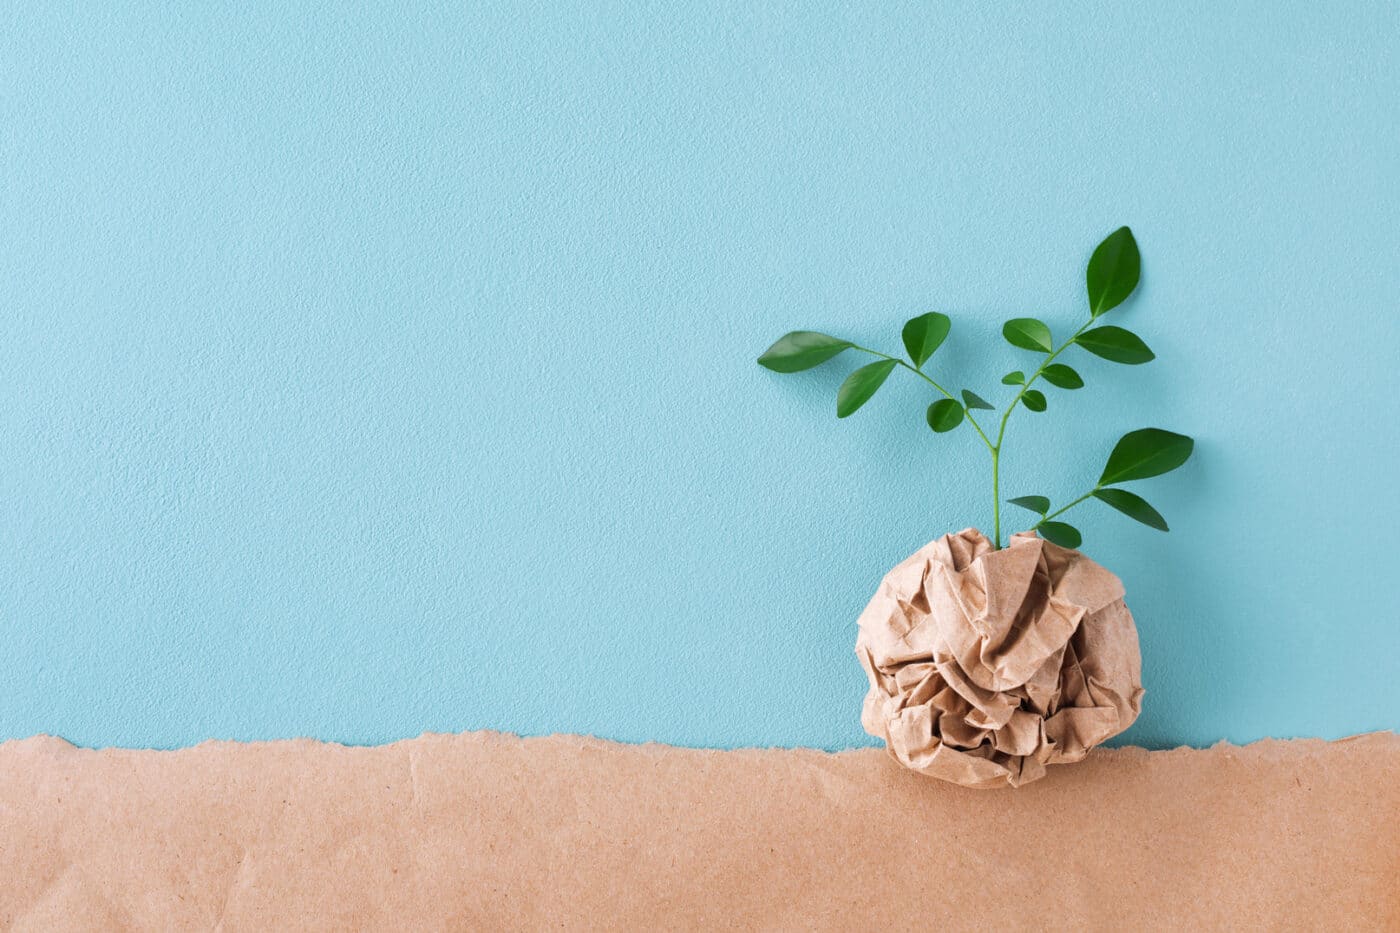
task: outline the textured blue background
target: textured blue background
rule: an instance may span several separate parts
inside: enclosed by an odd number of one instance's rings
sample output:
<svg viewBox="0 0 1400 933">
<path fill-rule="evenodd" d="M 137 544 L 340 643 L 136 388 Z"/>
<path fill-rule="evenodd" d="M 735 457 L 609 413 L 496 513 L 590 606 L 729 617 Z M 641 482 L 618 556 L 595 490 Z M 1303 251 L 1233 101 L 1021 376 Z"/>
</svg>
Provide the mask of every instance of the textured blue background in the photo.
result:
<svg viewBox="0 0 1400 933">
<path fill-rule="evenodd" d="M 857 417 L 836 421 L 833 392 L 855 360 L 784 378 L 755 367 L 755 355 L 787 328 L 822 328 L 894 351 L 905 318 L 939 308 L 957 322 L 936 371 L 999 401 L 998 375 L 1025 360 L 996 336 L 1005 317 L 1037 313 L 1062 333 L 1083 314 L 1082 267 L 1095 241 L 1128 222 L 1144 248 L 1144 285 L 1115 321 L 1141 332 L 1160 359 L 1135 369 L 1079 357 L 1091 387 L 1012 423 L 1007 492 L 1077 493 L 1122 430 L 1155 423 L 1199 438 L 1188 468 L 1141 487 L 1174 524 L 1163 536 L 1090 503 L 1079 515 L 1090 553 L 1123 576 L 1142 632 L 1148 701 L 1128 740 L 1154 746 L 1400 727 L 1400 615 L 1395 552 L 1400 263 L 1400 8 L 1391 2 L 1168 5 L 817 4 L 758 12 L 751 3 L 620 5 L 515 2 L 381 10 L 306 4 L 9 8 L 0 40 L 0 737 L 51 731 L 83 744 L 180 745 L 208 737 L 312 736 L 355 742 L 482 727 L 708 745 L 862 745 L 853 622 L 884 570 L 937 533 L 988 521 L 984 454 L 969 435 L 933 437 L 921 424 L 925 391 L 899 376 Z"/>
</svg>

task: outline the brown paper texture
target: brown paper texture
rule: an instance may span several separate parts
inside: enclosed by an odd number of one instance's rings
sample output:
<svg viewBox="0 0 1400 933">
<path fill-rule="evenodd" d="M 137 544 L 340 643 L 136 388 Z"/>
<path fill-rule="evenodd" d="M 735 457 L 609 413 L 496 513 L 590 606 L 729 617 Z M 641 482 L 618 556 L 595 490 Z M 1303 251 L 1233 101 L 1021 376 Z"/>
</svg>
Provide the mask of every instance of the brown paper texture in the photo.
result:
<svg viewBox="0 0 1400 933">
<path fill-rule="evenodd" d="M 928 776 L 975 788 L 1019 786 L 1042 778 L 1048 765 L 1080 762 L 1090 748 L 1125 730 L 1137 718 L 1143 693 L 1138 636 L 1118 577 L 1082 554 L 1042 540 L 1031 533 L 1013 535 L 1007 548 L 998 550 L 975 528 L 932 541 L 889 572 L 861 616 L 856 651 L 871 685 L 861 714 L 865 731 L 886 741 L 891 756 L 904 766 Z"/>
<path fill-rule="evenodd" d="M 1342 741 L 1275 741 L 1198 751 L 1093 750 L 1083 762 L 1018 790 L 977 791 L 925 779 L 871 749 L 830 754 L 807 750 L 707 751 L 559 736 L 536 739 L 474 733 L 430 736 L 380 747 L 354 748 L 302 740 L 247 744 L 212 742 L 180 751 L 81 750 L 48 736 L 0 744 L 0 925 L 14 930 L 86 930 L 915 929 L 1178 929 L 1375 930 L 1400 928 L 1400 736 L 1385 732 Z"/>
</svg>

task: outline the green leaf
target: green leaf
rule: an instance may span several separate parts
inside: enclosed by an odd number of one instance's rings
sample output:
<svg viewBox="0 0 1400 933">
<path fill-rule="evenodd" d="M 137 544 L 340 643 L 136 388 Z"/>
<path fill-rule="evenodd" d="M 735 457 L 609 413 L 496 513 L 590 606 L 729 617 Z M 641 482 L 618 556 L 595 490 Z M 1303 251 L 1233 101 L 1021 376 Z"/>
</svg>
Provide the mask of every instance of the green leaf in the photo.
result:
<svg viewBox="0 0 1400 933">
<path fill-rule="evenodd" d="M 938 433 L 944 433 L 952 430 L 960 425 L 964 417 L 964 408 L 955 401 L 948 399 L 941 399 L 929 405 L 926 416 L 930 429 Z"/>
<path fill-rule="evenodd" d="M 986 410 L 995 410 L 994 406 L 976 394 L 964 388 L 961 393 L 967 409 Z"/>
<path fill-rule="evenodd" d="M 1106 488 L 1093 491 L 1094 496 L 1124 514 L 1150 527 L 1166 532 L 1169 528 L 1163 516 L 1141 497 L 1127 490 L 1115 488 Z"/>
<path fill-rule="evenodd" d="M 949 333 L 951 322 L 948 316 L 935 312 L 930 312 L 909 320 L 903 327 L 902 335 L 904 344 L 910 358 L 916 367 L 921 367 L 928 360 L 944 341 Z"/>
<path fill-rule="evenodd" d="M 1047 402 L 1045 396 L 1038 390 L 1031 389 L 1024 393 L 1021 400 L 1025 407 L 1034 412 L 1044 412 L 1047 407 Z"/>
<path fill-rule="evenodd" d="M 1083 380 L 1076 370 L 1064 364 L 1055 363 L 1045 367 L 1041 375 L 1050 384 L 1062 389 L 1078 389 L 1084 386 Z"/>
<path fill-rule="evenodd" d="M 794 331 L 783 336 L 765 351 L 757 360 L 760 365 L 778 373 L 792 373 L 812 368 L 832 358 L 853 345 L 848 341 L 821 333 L 806 331 Z"/>
<path fill-rule="evenodd" d="M 851 373 L 839 388 L 837 400 L 837 413 L 839 418 L 845 418 L 856 411 L 871 398 L 886 380 L 891 372 L 899 364 L 894 360 L 881 360 L 862 367 Z"/>
<path fill-rule="evenodd" d="M 1019 371 L 1013 371 L 1002 377 L 1001 382 L 1005 385 L 1019 385 L 1024 384 L 1025 380 L 1024 372 Z"/>
<path fill-rule="evenodd" d="M 1008 499 L 1007 502 L 1037 513 L 1043 516 L 1049 511 L 1051 502 L 1047 497 L 1032 495 Z"/>
<path fill-rule="evenodd" d="M 1140 275 L 1140 254 L 1134 238 L 1129 228 L 1124 225 L 1110 235 L 1094 250 L 1086 270 L 1086 281 L 1091 315 L 1096 318 L 1122 303 L 1137 286 Z"/>
<path fill-rule="evenodd" d="M 1185 463 L 1192 453 L 1194 442 L 1190 437 L 1155 428 L 1147 428 L 1127 433 L 1120 439 L 1111 454 L 1098 484 L 1105 485 L 1148 478 L 1170 472 Z"/>
<path fill-rule="evenodd" d="M 1082 543 L 1082 536 L 1076 528 L 1066 523 L 1055 521 L 1041 521 L 1035 529 L 1041 537 L 1052 543 L 1068 549 L 1077 549 Z"/>
<path fill-rule="evenodd" d="M 1003 336 L 1009 343 L 1019 348 L 1033 351 L 1048 352 L 1052 351 L 1052 337 L 1048 326 L 1034 318 L 1017 318 L 1006 322 L 1003 328 Z"/>
<path fill-rule="evenodd" d="M 1111 325 L 1096 328 L 1079 335 L 1075 342 L 1088 352 L 1111 361 L 1132 365 L 1143 364 L 1154 359 L 1155 355 L 1140 338 L 1128 330 Z"/>
</svg>

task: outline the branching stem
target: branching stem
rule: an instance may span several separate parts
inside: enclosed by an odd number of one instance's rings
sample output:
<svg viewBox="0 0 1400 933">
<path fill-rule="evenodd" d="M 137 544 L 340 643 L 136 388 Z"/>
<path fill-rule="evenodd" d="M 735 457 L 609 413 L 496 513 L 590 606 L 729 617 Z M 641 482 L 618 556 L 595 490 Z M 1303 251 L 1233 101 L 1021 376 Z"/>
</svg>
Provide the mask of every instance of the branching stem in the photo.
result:
<svg viewBox="0 0 1400 933">
<path fill-rule="evenodd" d="M 999 457 L 1003 443 L 1009 418 L 1026 393 L 1039 378 L 1048 366 L 1084 332 L 1096 320 L 1092 317 L 1058 347 L 1051 350 L 1031 376 L 1024 381 L 1016 395 L 1005 409 L 999 425 L 995 444 L 989 446 L 992 453 L 993 488 L 994 496 L 994 546 L 998 549 L 1002 548 L 1001 535 L 999 480 Z"/>
<path fill-rule="evenodd" d="M 1093 489 L 1059 509 L 1045 516 L 1041 520 L 1042 522 L 1051 520 L 1079 504 L 1094 496 L 1094 494 L 1102 488 L 1100 485 L 1096 485 Z"/>
<path fill-rule="evenodd" d="M 1000 457 L 1010 416 L 1048 366 L 1084 332 L 1096 319 L 1092 317 L 1058 347 L 1053 347 L 1037 368 L 1022 384 L 1016 395 L 1007 406 L 1000 420 L 994 443 L 964 403 L 919 368 L 898 357 L 891 356 L 872 349 L 856 345 L 851 348 L 886 360 L 890 360 L 907 369 L 928 383 L 943 396 L 964 407 L 965 418 L 986 446 L 991 456 L 993 494 L 994 548 L 1002 548 L 1000 496 Z M 1066 506 L 1042 519 L 1046 521 L 1091 497 L 1098 487 Z"/>
<path fill-rule="evenodd" d="M 945 397 L 961 405 L 964 404 L 937 382 L 920 369 L 897 357 L 892 356 L 858 345 L 852 345 L 852 348 L 884 359 L 893 361 L 912 372 L 928 383 Z M 971 425 L 988 449 L 995 455 L 995 450 L 988 437 L 968 409 L 965 413 L 966 421 Z"/>
</svg>

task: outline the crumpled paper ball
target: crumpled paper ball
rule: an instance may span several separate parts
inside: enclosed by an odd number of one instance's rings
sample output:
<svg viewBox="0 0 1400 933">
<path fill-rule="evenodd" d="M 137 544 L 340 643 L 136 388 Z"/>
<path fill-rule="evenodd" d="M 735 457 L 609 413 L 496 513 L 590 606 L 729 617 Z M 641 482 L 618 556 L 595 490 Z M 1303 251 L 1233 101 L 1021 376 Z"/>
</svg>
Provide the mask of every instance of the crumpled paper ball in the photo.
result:
<svg viewBox="0 0 1400 933">
<path fill-rule="evenodd" d="M 889 572 L 860 618 L 856 651 L 871 683 L 861 715 L 865 731 L 886 741 L 889 753 L 904 766 L 923 774 L 970 787 L 1018 786 L 1043 777 L 1047 765 L 1079 761 L 1093 746 L 1126 729 L 1138 715 L 1143 693 L 1138 635 L 1119 578 L 1085 556 L 1026 533 L 1013 535 L 1008 547 L 997 551 L 980 531 L 969 529 L 932 541 Z"/>
</svg>

